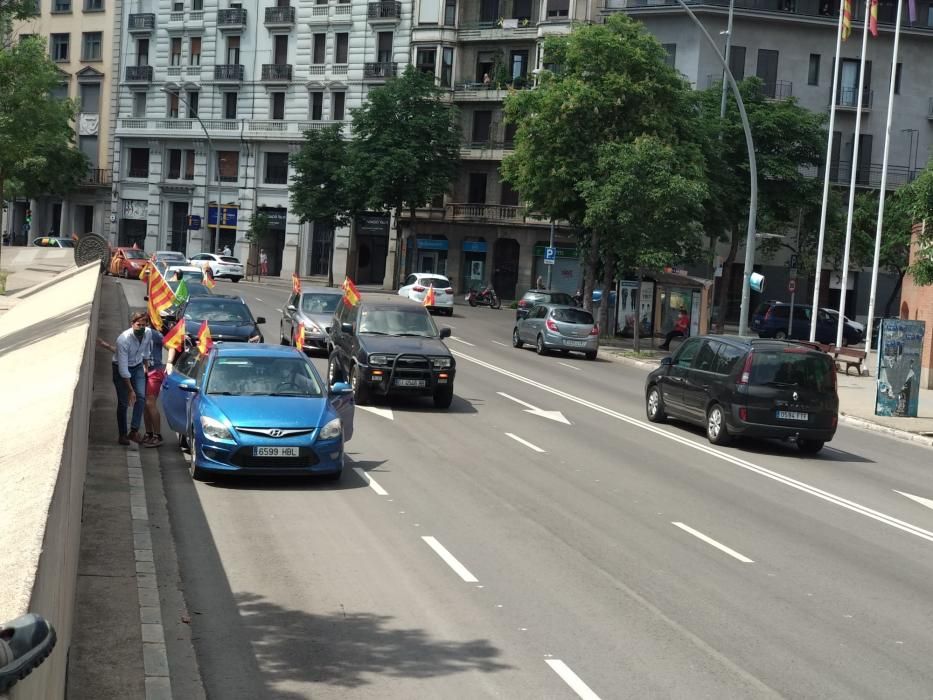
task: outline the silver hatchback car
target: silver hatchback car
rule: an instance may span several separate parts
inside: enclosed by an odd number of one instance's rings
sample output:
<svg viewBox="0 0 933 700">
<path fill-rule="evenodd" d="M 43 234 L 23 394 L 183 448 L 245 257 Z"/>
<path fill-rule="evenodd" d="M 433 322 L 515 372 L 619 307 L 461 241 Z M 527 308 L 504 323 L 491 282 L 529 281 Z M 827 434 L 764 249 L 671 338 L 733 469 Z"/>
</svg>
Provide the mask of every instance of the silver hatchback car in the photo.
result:
<svg viewBox="0 0 933 700">
<path fill-rule="evenodd" d="M 572 351 L 583 353 L 590 361 L 596 358 L 599 345 L 599 332 L 598 327 L 591 313 L 574 306 L 558 304 L 540 304 L 531 308 L 526 317 L 517 320 L 513 332 L 513 346 L 520 349 L 526 343 L 533 345 L 539 355 L 552 350 L 559 350 L 565 353 Z"/>
</svg>

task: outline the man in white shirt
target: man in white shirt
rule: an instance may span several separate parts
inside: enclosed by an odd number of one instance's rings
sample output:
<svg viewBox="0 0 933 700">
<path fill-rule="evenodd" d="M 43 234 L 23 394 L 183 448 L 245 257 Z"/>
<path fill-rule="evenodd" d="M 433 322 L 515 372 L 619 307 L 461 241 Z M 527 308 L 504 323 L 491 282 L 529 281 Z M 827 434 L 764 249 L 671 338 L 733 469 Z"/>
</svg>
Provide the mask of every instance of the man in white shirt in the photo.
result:
<svg viewBox="0 0 933 700">
<path fill-rule="evenodd" d="M 117 420 L 120 445 L 129 445 L 130 441 L 141 442 L 143 437 L 138 431 L 143 418 L 146 392 L 146 363 L 152 352 L 152 340 L 151 331 L 148 327 L 148 316 L 144 311 L 132 315 L 131 327 L 117 337 L 113 359 L 113 380 L 117 394 Z M 128 432 L 127 427 L 127 409 L 132 405 L 132 415 Z"/>
<path fill-rule="evenodd" d="M 225 245 L 221 254 L 228 257 L 232 255 L 232 251 L 229 245 Z"/>
</svg>

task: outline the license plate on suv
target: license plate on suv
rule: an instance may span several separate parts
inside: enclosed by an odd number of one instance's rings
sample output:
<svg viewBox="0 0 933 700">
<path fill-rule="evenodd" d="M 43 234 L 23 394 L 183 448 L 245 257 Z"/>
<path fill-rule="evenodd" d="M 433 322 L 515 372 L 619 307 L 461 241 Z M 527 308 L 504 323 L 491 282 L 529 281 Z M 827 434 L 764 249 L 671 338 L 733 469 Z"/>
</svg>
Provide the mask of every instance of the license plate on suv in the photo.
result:
<svg viewBox="0 0 933 700">
<path fill-rule="evenodd" d="M 406 387 L 413 387 L 420 388 L 426 386 L 426 380 L 422 379 L 413 379 L 399 378 L 395 380 L 395 386 Z"/>
<path fill-rule="evenodd" d="M 253 456 L 258 457 L 271 457 L 275 458 L 300 457 L 300 448 L 296 447 L 279 447 L 265 446 L 263 447 L 253 447 Z"/>
<path fill-rule="evenodd" d="M 778 410 L 777 415 L 778 419 L 802 421 L 807 421 L 809 418 L 809 414 L 805 412 L 786 411 Z"/>
</svg>

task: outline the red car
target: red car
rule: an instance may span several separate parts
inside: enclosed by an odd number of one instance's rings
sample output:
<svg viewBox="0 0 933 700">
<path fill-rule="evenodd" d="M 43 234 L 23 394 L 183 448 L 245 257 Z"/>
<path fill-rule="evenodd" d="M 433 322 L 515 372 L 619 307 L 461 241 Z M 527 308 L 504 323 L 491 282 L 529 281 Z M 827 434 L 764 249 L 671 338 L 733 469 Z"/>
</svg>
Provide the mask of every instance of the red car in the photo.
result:
<svg viewBox="0 0 933 700">
<path fill-rule="evenodd" d="M 130 247 L 118 247 L 113 250 L 109 268 L 109 273 L 114 276 L 119 276 L 125 278 L 139 279 L 141 273 L 148 261 L 148 257 L 144 251 Z"/>
</svg>

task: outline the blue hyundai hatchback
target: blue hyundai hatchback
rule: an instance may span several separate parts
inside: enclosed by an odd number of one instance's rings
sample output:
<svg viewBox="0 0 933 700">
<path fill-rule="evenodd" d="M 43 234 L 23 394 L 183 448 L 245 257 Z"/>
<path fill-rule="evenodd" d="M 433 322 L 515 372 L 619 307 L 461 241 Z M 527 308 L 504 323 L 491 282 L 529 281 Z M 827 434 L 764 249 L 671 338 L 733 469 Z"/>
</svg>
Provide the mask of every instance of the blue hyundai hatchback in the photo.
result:
<svg viewBox="0 0 933 700">
<path fill-rule="evenodd" d="M 269 345 L 236 343 L 215 345 L 207 355 L 201 356 L 194 350 L 181 356 L 163 382 L 160 400 L 169 425 L 189 447 L 191 456 L 190 469 L 194 479 L 203 480 L 214 474 L 290 475 L 303 474 L 321 475 L 335 480 L 341 477 L 344 460 L 344 443 L 352 438 L 354 410 L 351 387 L 347 384 L 336 384 L 329 389 L 309 360 L 295 348 Z"/>
</svg>

